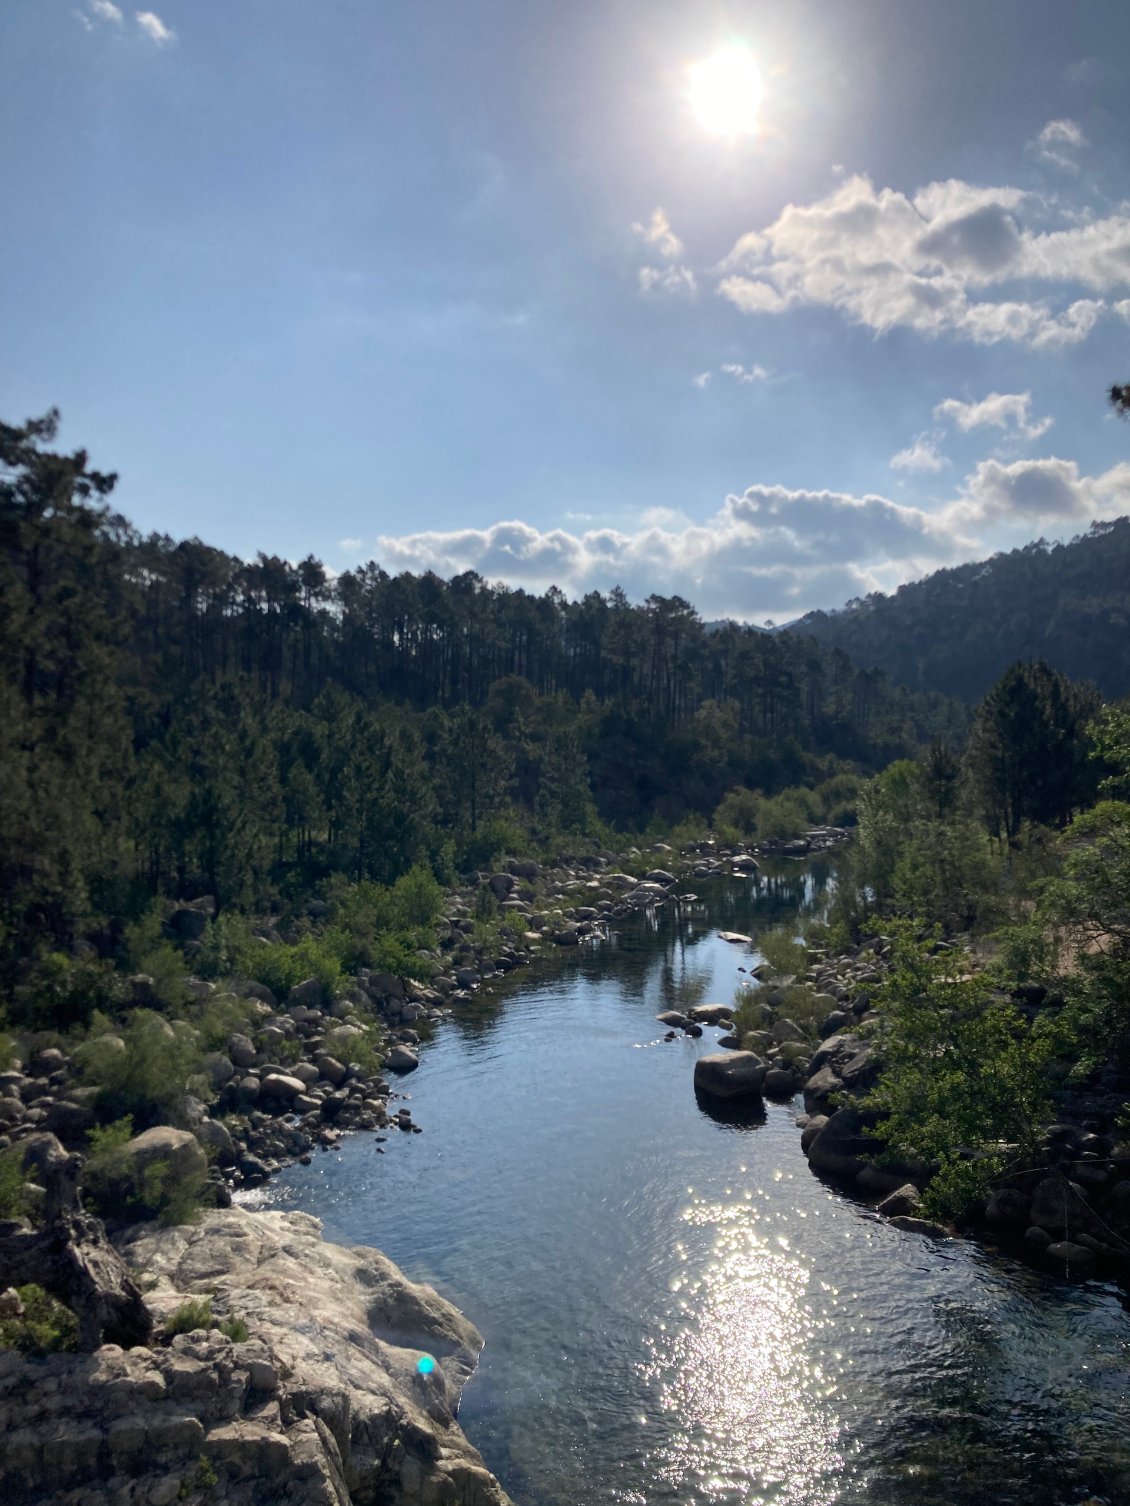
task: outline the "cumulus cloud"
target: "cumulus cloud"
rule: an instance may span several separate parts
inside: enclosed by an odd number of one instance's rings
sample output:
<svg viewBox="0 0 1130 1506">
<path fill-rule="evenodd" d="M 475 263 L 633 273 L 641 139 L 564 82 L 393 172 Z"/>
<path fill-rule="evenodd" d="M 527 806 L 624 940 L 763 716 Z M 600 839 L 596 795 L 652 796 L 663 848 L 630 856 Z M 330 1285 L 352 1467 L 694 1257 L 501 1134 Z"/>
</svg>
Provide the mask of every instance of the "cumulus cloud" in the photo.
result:
<svg viewBox="0 0 1130 1506">
<path fill-rule="evenodd" d="M 123 11 L 109 0 L 89 0 L 89 7 L 92 13 L 100 19 L 115 24 L 121 24 L 123 20 Z"/>
<path fill-rule="evenodd" d="M 648 266 L 639 269 L 638 284 L 642 294 L 656 296 L 693 296 L 697 291 L 697 281 L 692 270 L 684 266 L 672 266 L 662 269 Z"/>
<path fill-rule="evenodd" d="M 936 406 L 932 412 L 935 419 L 949 419 L 963 433 L 979 427 L 990 427 L 1004 430 L 1013 429 L 1027 439 L 1037 439 L 1053 425 L 1052 417 L 1031 418 L 1031 392 L 1005 394 L 994 392 L 980 402 L 963 402 L 957 399 L 947 399 Z"/>
<path fill-rule="evenodd" d="M 768 370 L 756 362 L 748 366 L 737 363 L 725 363 L 718 369 L 724 374 L 730 377 L 740 385 L 750 385 L 768 380 L 769 376 Z"/>
<path fill-rule="evenodd" d="M 938 473 L 949 464 L 948 460 L 938 451 L 938 436 L 923 434 L 918 436 L 912 445 L 896 453 L 889 462 L 890 469 L 920 472 Z"/>
<path fill-rule="evenodd" d="M 1080 124 L 1070 119 L 1063 118 L 1049 121 L 1034 140 L 1027 145 L 1042 161 L 1072 172 L 1078 171 L 1077 155 L 1089 144 Z"/>
<path fill-rule="evenodd" d="M 709 370 L 695 374 L 692 378 L 692 384 L 700 390 L 704 390 L 710 383 L 712 373 Z"/>
<path fill-rule="evenodd" d="M 169 45 L 176 40 L 176 33 L 168 28 L 154 12 L 135 12 L 135 17 L 139 27 L 153 42 L 159 46 Z"/>
<path fill-rule="evenodd" d="M 661 256 L 667 259 L 673 259 L 683 254 L 684 245 L 672 230 L 665 210 L 658 206 L 653 212 L 647 224 L 634 223 L 631 229 Z"/>
<path fill-rule="evenodd" d="M 965 481 L 962 498 L 945 509 L 944 520 L 956 528 L 984 527 L 1003 524 L 1038 525 L 1063 525 L 1087 523 L 1101 517 L 1115 516 L 1130 510 L 1130 463 L 1123 463 L 1096 477 L 1081 476 L 1077 462 L 1054 457 L 1036 460 L 1022 460 L 1006 465 L 994 459 L 982 461 Z"/>
<path fill-rule="evenodd" d="M 542 530 L 515 519 L 487 527 L 380 537 L 374 552 L 387 569 L 453 574 L 469 570 L 539 591 L 553 584 L 574 595 L 619 584 L 638 600 L 650 593 L 681 594 L 710 612 L 753 620 L 796 612 L 882 587 L 891 577 L 904 578 L 956 558 L 962 540 L 953 528 L 921 510 L 880 497 L 757 486 L 727 498 L 717 514 L 700 524 L 666 510 L 648 510 L 633 533 L 603 527 L 576 533 L 562 529 Z"/>
<path fill-rule="evenodd" d="M 1113 306 L 1114 312 L 1130 322 L 1130 299 L 1117 301 Z"/>
<path fill-rule="evenodd" d="M 1049 349 L 1078 343 L 1089 334 L 1106 306 L 1102 299 L 1079 297 L 1056 304 L 1047 297 L 1015 296 L 1015 284 L 1076 284 L 1100 293 L 1130 285 L 1130 213 L 1040 232 L 1025 222 L 1029 196 L 1012 187 L 981 187 L 956 180 L 932 183 L 911 196 L 889 188 L 877 189 L 868 177 L 855 174 L 824 197 L 807 205 L 789 204 L 770 226 L 744 234 L 721 264 L 717 292 L 745 314 L 777 314 L 796 307 L 824 307 L 880 334 L 901 326 L 931 336 L 946 333 L 983 345 L 1007 341 Z M 985 290 L 1011 284 L 1006 297 L 987 296 Z"/>
</svg>

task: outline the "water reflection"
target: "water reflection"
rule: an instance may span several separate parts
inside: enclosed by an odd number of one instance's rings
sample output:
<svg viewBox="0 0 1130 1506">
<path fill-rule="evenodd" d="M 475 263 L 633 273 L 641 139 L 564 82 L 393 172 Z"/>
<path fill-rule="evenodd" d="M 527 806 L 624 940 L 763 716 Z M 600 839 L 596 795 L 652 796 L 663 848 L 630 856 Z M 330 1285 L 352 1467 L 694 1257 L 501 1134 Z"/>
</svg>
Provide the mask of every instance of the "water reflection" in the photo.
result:
<svg viewBox="0 0 1130 1506">
<path fill-rule="evenodd" d="M 671 1288 L 679 1294 L 679 1324 L 646 1340 L 652 1357 L 643 1370 L 644 1380 L 655 1384 L 662 1409 L 678 1418 L 680 1430 L 666 1437 L 655 1458 L 657 1480 L 679 1499 L 767 1506 L 831 1506 L 846 1461 L 838 1447 L 839 1426 L 829 1402 L 837 1385 L 811 1357 L 833 1319 L 815 1311 L 807 1298 L 811 1270 L 782 1241 L 758 1230 L 758 1210 L 748 1205 L 697 1200 L 683 1212 L 682 1223 L 714 1234 L 708 1262 L 695 1271 L 686 1246 L 677 1243 L 676 1255 L 692 1269 Z"/>
<path fill-rule="evenodd" d="M 717 1039 L 663 1041 L 654 1017 L 668 1000 L 699 994 L 723 1002 L 755 955 L 758 931 L 781 921 L 781 904 L 819 906 L 835 879 L 831 866 L 769 870 L 747 882 L 694 881 L 707 909 L 682 914 L 667 904 L 649 921 L 623 921 L 614 946 L 572 949 L 502 983 L 494 1001 L 474 1004 L 421 1048 L 422 1067 L 407 1083 L 422 1135 L 390 1137 L 378 1158 L 367 1136 L 285 1174 L 268 1194 L 325 1218 L 328 1233 L 383 1248 L 415 1278 L 430 1281 L 467 1311 L 488 1340 L 481 1364 L 463 1396 L 462 1423 L 520 1506 L 695 1506 L 742 1501 L 788 1506 L 1070 1506 L 1092 1493 L 1130 1502 L 1129 1318 L 1116 1292 L 1068 1285 L 960 1242 L 938 1244 L 892 1228 L 812 1176 L 800 1151 L 792 1106 L 771 1104 L 755 1125 L 701 1110 L 693 1095 L 693 1061 Z M 720 943 L 715 927 L 752 935 L 753 948 Z"/>
</svg>

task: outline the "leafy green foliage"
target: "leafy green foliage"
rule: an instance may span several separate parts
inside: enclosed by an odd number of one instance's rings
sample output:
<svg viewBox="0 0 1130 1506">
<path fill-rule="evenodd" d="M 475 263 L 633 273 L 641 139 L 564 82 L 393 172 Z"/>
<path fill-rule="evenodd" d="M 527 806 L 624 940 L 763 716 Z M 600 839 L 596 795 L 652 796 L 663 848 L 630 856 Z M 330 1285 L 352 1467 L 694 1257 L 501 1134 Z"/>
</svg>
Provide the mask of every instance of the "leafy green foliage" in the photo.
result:
<svg viewBox="0 0 1130 1506">
<path fill-rule="evenodd" d="M 0 1318 L 0 1346 L 17 1349 L 30 1356 L 40 1357 L 52 1353 L 72 1351 L 77 1347 L 78 1323 L 74 1313 L 37 1284 L 27 1284 L 16 1289 L 23 1307 L 23 1317 Z"/>
<path fill-rule="evenodd" d="M 23 1148 L 18 1144 L 0 1151 L 0 1220 L 22 1218 L 31 1211 L 31 1203 L 26 1188 L 26 1180 L 23 1170 Z"/>
<path fill-rule="evenodd" d="M 118 1030 L 103 1028 L 84 1043 L 77 1053 L 85 1081 L 99 1089 L 98 1107 L 107 1120 L 130 1115 L 141 1128 L 165 1118 L 170 1107 L 187 1092 L 190 1078 L 202 1068 L 201 1053 L 190 1029 L 178 1021 L 174 1026 L 151 1010 L 134 1010 Z"/>
<path fill-rule="evenodd" d="M 875 1041 L 882 1063 L 881 1080 L 863 1102 L 881 1114 L 877 1133 L 895 1151 L 918 1158 L 934 1169 L 924 1202 L 929 1213 L 956 1217 L 988 1194 L 993 1178 L 1010 1158 L 1030 1152 L 1051 1108 L 1048 1066 L 1065 1044 L 1057 1030 L 1046 1020 L 1031 1026 L 1011 1002 L 991 996 L 984 981 L 966 976 L 960 951 L 933 951 L 930 941 L 919 941 L 911 923 L 894 923 L 892 968 L 874 998 L 878 1021 Z"/>
<path fill-rule="evenodd" d="M 214 1325 L 211 1296 L 186 1299 L 164 1322 L 164 1333 L 170 1338 L 199 1330 L 208 1330 Z"/>
</svg>

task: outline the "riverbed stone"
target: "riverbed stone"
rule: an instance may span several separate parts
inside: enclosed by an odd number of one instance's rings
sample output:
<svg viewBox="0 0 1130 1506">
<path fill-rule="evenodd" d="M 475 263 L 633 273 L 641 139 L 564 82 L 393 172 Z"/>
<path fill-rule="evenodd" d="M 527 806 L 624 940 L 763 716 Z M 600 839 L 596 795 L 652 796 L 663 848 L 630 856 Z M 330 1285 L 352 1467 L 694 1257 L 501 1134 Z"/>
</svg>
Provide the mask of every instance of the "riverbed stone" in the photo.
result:
<svg viewBox="0 0 1130 1506">
<path fill-rule="evenodd" d="M 901 1187 L 890 1193 L 878 1205 L 877 1211 L 888 1218 L 901 1217 L 912 1217 L 918 1214 L 922 1200 L 917 1188 L 911 1183 L 904 1183 Z"/>
<path fill-rule="evenodd" d="M 760 1099 L 767 1069 L 766 1063 L 752 1052 L 732 1051 L 705 1055 L 696 1060 L 694 1072 L 695 1090 L 720 1099 Z"/>
<path fill-rule="evenodd" d="M 732 1005 L 718 1004 L 703 1004 L 692 1007 L 689 1011 L 690 1018 L 704 1025 L 714 1026 L 729 1024 L 732 1019 L 734 1010 Z"/>
<path fill-rule="evenodd" d="M 390 1071 L 400 1074 L 406 1074 L 417 1069 L 419 1065 L 419 1058 L 408 1046 L 402 1043 L 396 1043 L 390 1052 L 386 1060 L 386 1065 Z"/>
<path fill-rule="evenodd" d="M 865 1122 L 859 1110 L 848 1105 L 835 1111 L 810 1145 L 808 1152 L 810 1163 L 815 1169 L 834 1176 L 855 1177 L 866 1163 L 866 1158 L 882 1148 L 873 1138 L 867 1135 Z"/>
</svg>

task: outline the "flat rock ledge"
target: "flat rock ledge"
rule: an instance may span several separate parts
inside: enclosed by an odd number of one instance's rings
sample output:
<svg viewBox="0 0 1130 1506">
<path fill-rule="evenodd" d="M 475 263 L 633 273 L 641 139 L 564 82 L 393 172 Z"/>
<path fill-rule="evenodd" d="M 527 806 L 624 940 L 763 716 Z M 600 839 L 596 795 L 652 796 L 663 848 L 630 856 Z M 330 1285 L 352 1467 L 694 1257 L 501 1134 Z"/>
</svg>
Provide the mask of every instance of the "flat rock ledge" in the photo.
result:
<svg viewBox="0 0 1130 1506">
<path fill-rule="evenodd" d="M 216 1317 L 244 1319 L 250 1337 L 235 1344 L 215 1328 L 179 1335 L 165 1348 L 103 1346 L 91 1354 L 60 1354 L 37 1360 L 0 1350 L 0 1499 L 8 1506 L 204 1506 L 266 1506 L 275 1502 L 354 1506 L 509 1506 L 509 1500 L 454 1420 L 461 1387 L 474 1369 L 483 1342 L 475 1327 L 430 1287 L 412 1283 L 377 1249 L 341 1247 L 322 1240 L 320 1221 L 298 1212 L 254 1212 L 234 1207 L 210 1212 L 198 1225 L 161 1229 L 148 1225 L 127 1232 L 118 1242 L 160 1323 L 190 1297 L 210 1295 Z M 425 1353 L 437 1362 L 429 1375 L 416 1368 Z"/>
</svg>

